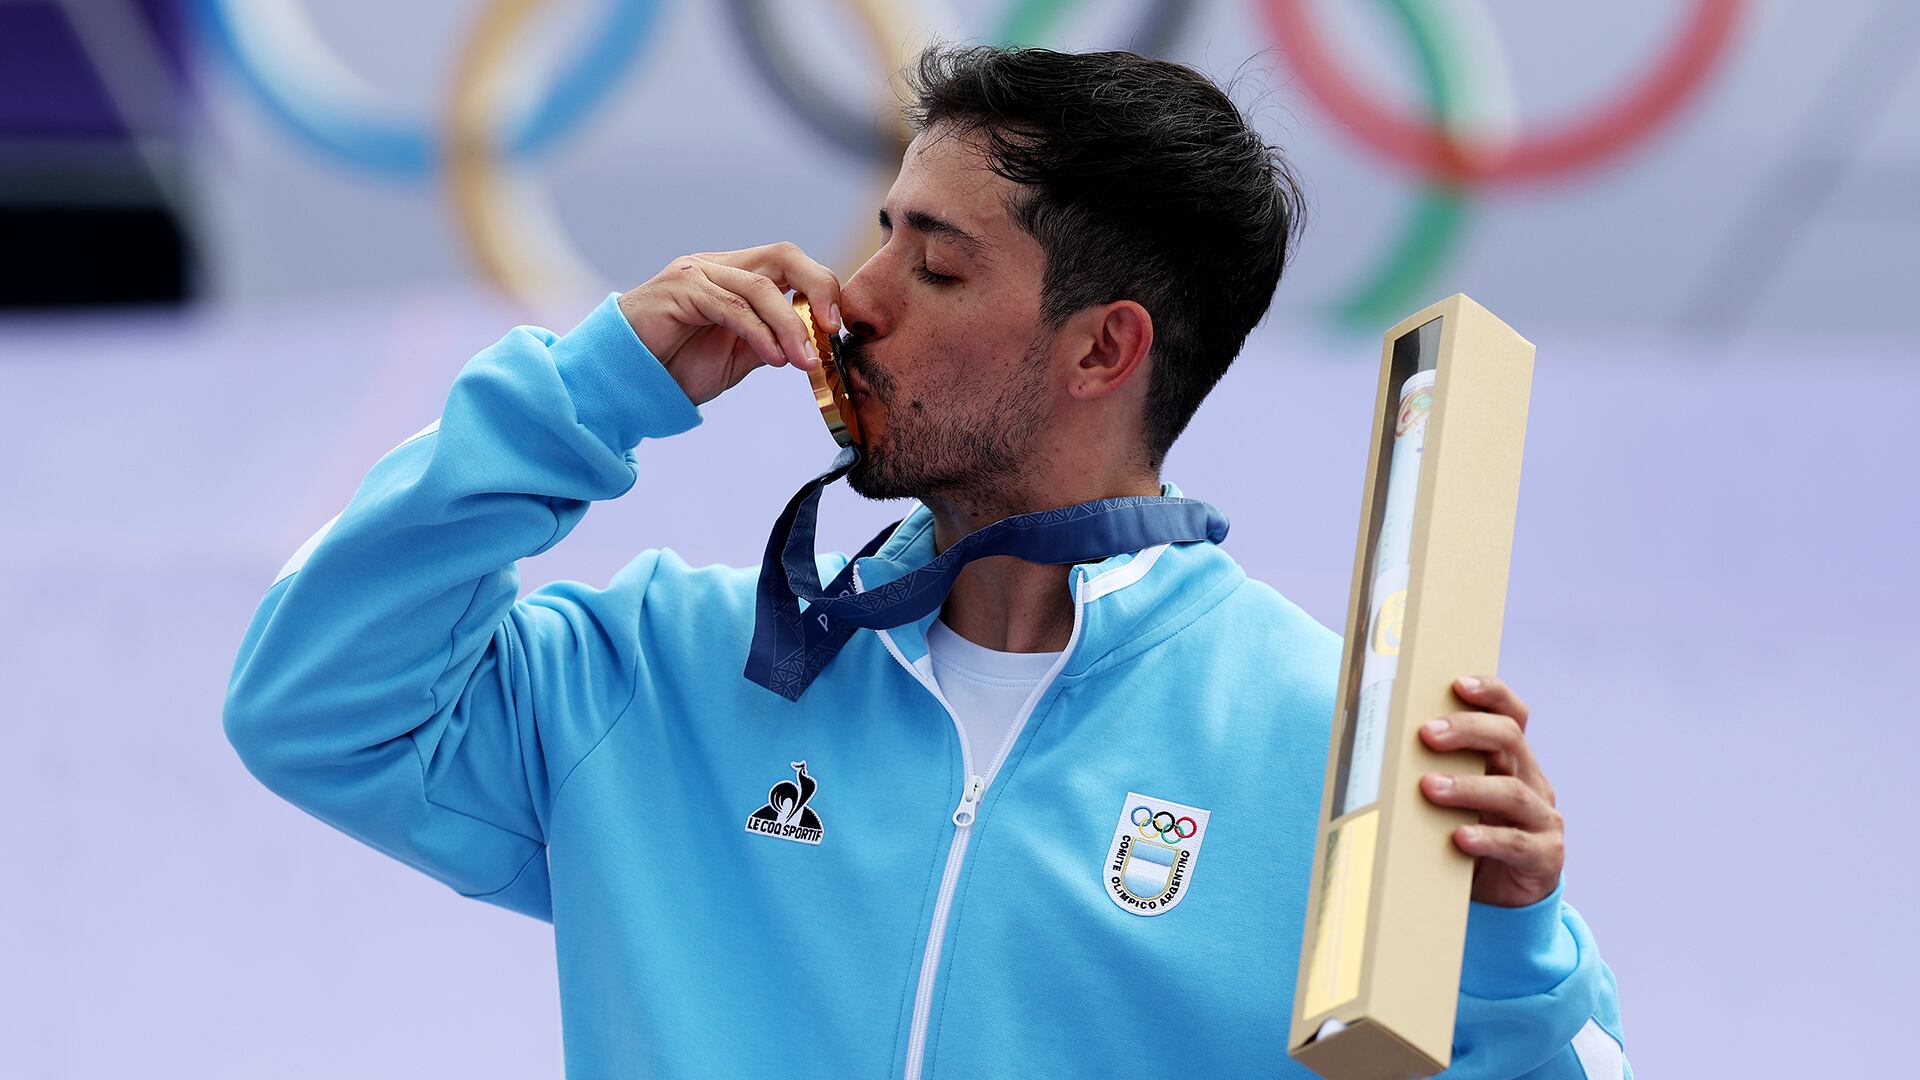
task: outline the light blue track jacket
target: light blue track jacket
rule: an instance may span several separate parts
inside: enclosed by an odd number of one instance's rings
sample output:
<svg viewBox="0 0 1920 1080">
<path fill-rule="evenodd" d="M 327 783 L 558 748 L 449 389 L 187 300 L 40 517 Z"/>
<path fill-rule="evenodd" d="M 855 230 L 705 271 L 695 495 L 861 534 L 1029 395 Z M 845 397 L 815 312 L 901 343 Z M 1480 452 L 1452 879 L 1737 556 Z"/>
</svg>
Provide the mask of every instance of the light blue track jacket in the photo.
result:
<svg viewBox="0 0 1920 1080">
<path fill-rule="evenodd" d="M 1002 745 L 967 747 L 936 688 L 921 624 L 857 633 L 798 704 L 745 680 L 758 568 L 692 567 L 670 550 L 645 550 L 601 589 L 558 581 L 519 599 L 516 561 L 559 543 L 593 503 L 627 494 L 641 474 L 634 447 L 693 428 L 701 416 L 608 300 L 567 335 L 521 326 L 470 360 L 453 384 L 440 420 L 379 459 L 342 513 L 297 553 L 268 590 L 243 639 L 224 706 L 225 733 L 261 782 L 320 819 L 476 898 L 553 922 L 570 1077 L 1252 1077 L 1309 1075 L 1285 1051 L 1342 641 L 1208 542 L 1166 545 L 1072 569 L 1072 640 Z M 1556 894 L 1526 909 L 1472 907 L 1451 1077 L 1621 1076 L 1616 986 L 1583 920 Z M 869 590 L 933 557 L 930 515 L 921 506 L 855 572 Z M 1177 878 L 1155 914 L 1138 914 L 1110 891 L 1121 876 L 1143 896 Z M 1156 839 L 1131 824 L 1176 804 L 1186 821 Z M 1122 876 L 1108 871 L 1124 833 L 1138 858 Z M 842 555 L 820 557 L 824 579 L 846 563 Z"/>
</svg>

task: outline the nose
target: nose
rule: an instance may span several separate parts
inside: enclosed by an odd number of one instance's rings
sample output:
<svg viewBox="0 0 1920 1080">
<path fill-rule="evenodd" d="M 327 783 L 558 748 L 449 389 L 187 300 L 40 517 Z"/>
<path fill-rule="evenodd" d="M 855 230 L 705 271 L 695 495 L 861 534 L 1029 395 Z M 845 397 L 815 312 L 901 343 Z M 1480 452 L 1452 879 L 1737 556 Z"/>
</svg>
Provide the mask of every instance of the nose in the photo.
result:
<svg viewBox="0 0 1920 1080">
<path fill-rule="evenodd" d="M 895 301 L 882 286 L 885 262 L 883 249 L 874 253 L 841 287 L 840 305 L 843 324 L 854 337 L 870 340 L 885 336 L 891 329 Z"/>
</svg>

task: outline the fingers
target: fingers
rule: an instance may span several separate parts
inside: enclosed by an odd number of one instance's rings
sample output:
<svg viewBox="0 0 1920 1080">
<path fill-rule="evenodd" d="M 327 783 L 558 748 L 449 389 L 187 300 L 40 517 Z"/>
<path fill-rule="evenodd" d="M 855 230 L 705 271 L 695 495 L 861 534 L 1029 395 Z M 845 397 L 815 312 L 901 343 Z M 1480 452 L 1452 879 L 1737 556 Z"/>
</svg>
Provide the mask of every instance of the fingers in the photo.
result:
<svg viewBox="0 0 1920 1080">
<path fill-rule="evenodd" d="M 1455 694 L 1472 709 L 1435 718 L 1421 725 L 1420 738 L 1436 751 L 1476 750 L 1486 753 L 1488 776 L 1428 774 L 1421 779 L 1423 794 L 1434 804 L 1480 813 L 1480 822 L 1453 830 L 1455 847 L 1476 859 L 1474 899 L 1506 906 L 1524 906 L 1552 893 L 1565 861 L 1564 820 L 1555 807 L 1555 793 L 1537 763 L 1525 733 L 1529 707 L 1501 680 L 1491 675 L 1455 680 Z M 1486 873 L 1497 864 L 1498 872 Z"/>
<path fill-rule="evenodd" d="M 1529 715 L 1528 707 L 1509 686 L 1496 676 L 1464 676 L 1455 682 L 1455 693 L 1465 702 L 1482 710 L 1511 716 L 1523 731 L 1526 727 Z"/>
<path fill-rule="evenodd" d="M 779 290 L 792 289 L 806 297 L 818 320 L 830 332 L 836 332 L 842 327 L 838 311 L 841 299 L 839 282 L 830 269 L 810 257 L 794 243 L 784 241 L 730 252 L 704 253 L 698 257 L 766 276 Z"/>
<path fill-rule="evenodd" d="M 1552 792 L 1539 768 L 1518 721 L 1508 715 L 1480 712 L 1460 712 L 1432 719 L 1423 724 L 1420 730 L 1421 740 L 1436 751 L 1478 750 L 1488 754 L 1488 768 L 1491 773 L 1517 777 L 1538 792 L 1551 804 Z"/>
<path fill-rule="evenodd" d="M 1565 860 L 1564 834 L 1560 831 L 1534 832 L 1518 828 L 1479 824 L 1459 827 L 1454 833 L 1454 843 L 1465 853 L 1507 864 L 1517 876 L 1547 884 L 1540 892 L 1549 890 L 1563 868 Z"/>
<path fill-rule="evenodd" d="M 1513 776 L 1450 775 L 1434 773 L 1422 778 L 1421 786 L 1428 799 L 1438 805 L 1476 811 L 1530 831 L 1553 831 L 1562 828 L 1559 813 L 1532 787 Z"/>
<path fill-rule="evenodd" d="M 746 300 L 760 321 L 776 339 L 780 356 L 768 362 L 777 366 L 790 360 L 805 369 L 818 365 L 818 349 L 813 345 L 812 332 L 785 297 L 784 292 L 773 280 L 761 274 L 717 262 L 696 258 L 705 275 L 718 286 Z"/>
<path fill-rule="evenodd" d="M 678 260 L 677 273 L 686 296 L 702 318 L 729 331 L 747 343 L 765 364 L 776 366 L 786 363 L 786 356 L 777 335 L 760 315 L 754 303 L 747 298 L 714 282 L 707 274 L 710 265 L 695 256 Z M 799 319 L 788 310 L 796 324 Z"/>
<path fill-rule="evenodd" d="M 795 244 L 774 245 L 778 282 L 785 288 L 791 288 L 806 297 L 819 322 L 830 333 L 837 333 L 841 327 L 839 281 L 828 268 L 807 256 Z"/>
</svg>

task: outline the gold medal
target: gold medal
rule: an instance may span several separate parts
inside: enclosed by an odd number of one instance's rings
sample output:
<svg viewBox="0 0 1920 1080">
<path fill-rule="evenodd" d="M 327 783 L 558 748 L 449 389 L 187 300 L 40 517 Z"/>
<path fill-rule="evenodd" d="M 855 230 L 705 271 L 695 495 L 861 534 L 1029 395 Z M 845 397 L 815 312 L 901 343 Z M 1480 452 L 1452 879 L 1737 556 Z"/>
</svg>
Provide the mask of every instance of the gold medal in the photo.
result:
<svg viewBox="0 0 1920 1080">
<path fill-rule="evenodd" d="M 821 359 L 819 366 L 808 373 L 818 407 L 832 437 L 842 447 L 857 445 L 862 440 L 859 422 L 838 363 L 836 336 L 825 331 L 814 319 L 808 301 L 797 293 L 792 299 L 792 305 L 808 328 Z"/>
</svg>

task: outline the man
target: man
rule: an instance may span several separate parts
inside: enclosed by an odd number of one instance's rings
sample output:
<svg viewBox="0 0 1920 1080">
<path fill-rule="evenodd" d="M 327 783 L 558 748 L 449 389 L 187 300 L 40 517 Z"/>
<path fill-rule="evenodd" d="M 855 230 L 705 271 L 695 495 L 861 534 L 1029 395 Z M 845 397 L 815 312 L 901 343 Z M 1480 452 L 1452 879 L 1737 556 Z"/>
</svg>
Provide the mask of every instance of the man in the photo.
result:
<svg viewBox="0 0 1920 1080">
<path fill-rule="evenodd" d="M 1299 1074 L 1285 1047 L 1341 641 L 1226 556 L 1213 525 L 1065 564 L 1000 556 L 967 563 L 935 609 L 898 623 L 828 636 L 798 687 L 775 695 L 752 647 L 792 577 L 781 569 L 690 568 L 671 552 L 644 551 L 602 590 L 560 581 L 517 601 L 515 561 L 558 543 L 593 502 L 646 488 L 635 446 L 694 427 L 704 406 L 756 368 L 820 363 L 784 291 L 803 293 L 844 341 L 864 447 L 849 480 L 863 495 L 921 500 L 871 555 L 801 560 L 839 586 L 806 599 L 919 592 L 935 558 L 1002 519 L 1069 506 L 1192 510 L 1157 476 L 1165 452 L 1267 308 L 1299 216 L 1298 192 L 1283 163 L 1215 86 L 1186 67 L 1125 54 L 938 48 L 913 71 L 915 137 L 879 216 L 885 243 L 846 283 L 789 244 L 681 257 L 562 336 L 520 327 L 465 366 L 438 422 L 378 461 L 347 508 L 282 570 L 245 636 L 226 702 L 227 734 L 259 779 L 319 817 L 472 896 L 554 922 L 570 1076 L 1225 1076 Z M 1572 1077 L 1622 1072 L 1613 981 L 1581 919 L 1560 900 L 1561 818 L 1524 737 L 1526 705 L 1484 673 L 1422 737 L 1436 748 L 1486 751 L 1491 775 L 1423 778 L 1429 799 L 1482 814 L 1454 842 L 1478 859 L 1458 1018 L 1454 1075 Z"/>
</svg>

